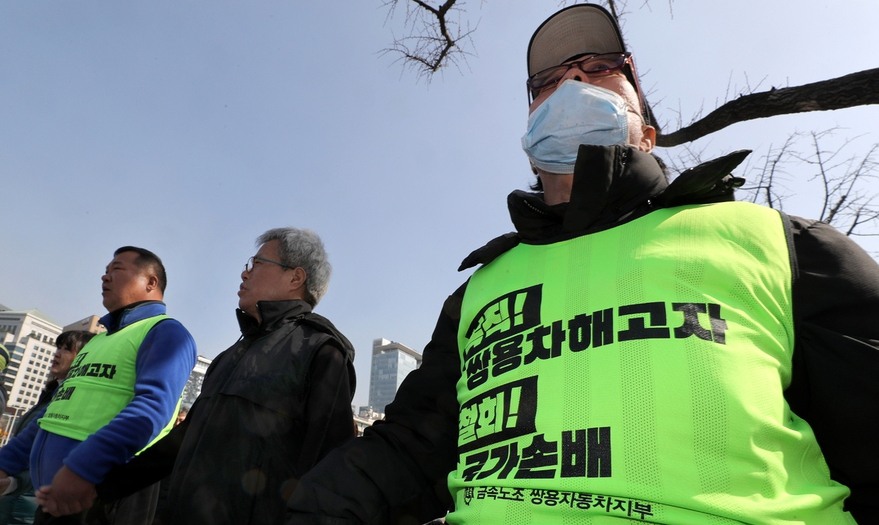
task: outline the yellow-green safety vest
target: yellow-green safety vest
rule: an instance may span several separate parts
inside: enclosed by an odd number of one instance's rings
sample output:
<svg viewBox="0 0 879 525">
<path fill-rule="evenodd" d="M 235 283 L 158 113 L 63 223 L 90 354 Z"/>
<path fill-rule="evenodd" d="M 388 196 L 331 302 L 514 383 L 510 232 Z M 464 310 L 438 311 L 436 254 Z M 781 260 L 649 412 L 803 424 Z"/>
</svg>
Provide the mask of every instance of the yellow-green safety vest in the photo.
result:
<svg viewBox="0 0 879 525">
<path fill-rule="evenodd" d="M 460 355 L 458 465 L 448 478 L 456 509 L 447 518 L 450 524 L 660 523 L 665 524 L 850 524 L 855 522 L 841 507 L 849 489 L 833 481 L 810 426 L 790 410 L 782 394 L 790 382 L 794 335 L 791 295 L 791 257 L 786 224 L 777 211 L 748 203 L 730 202 L 659 210 L 615 228 L 551 244 L 520 244 L 473 274 L 464 294 L 458 338 Z"/>
<path fill-rule="evenodd" d="M 136 361 L 139 348 L 147 334 L 156 324 L 171 317 L 161 314 L 135 322 L 111 334 L 103 333 L 97 334 L 82 348 L 73 361 L 67 377 L 55 393 L 39 423 L 42 429 L 55 434 L 82 441 L 108 423 L 131 402 L 134 396 L 134 387 L 136 379 Z M 173 416 L 166 426 L 150 443 L 151 444 L 166 434 L 173 426 L 180 401 Z"/>
</svg>

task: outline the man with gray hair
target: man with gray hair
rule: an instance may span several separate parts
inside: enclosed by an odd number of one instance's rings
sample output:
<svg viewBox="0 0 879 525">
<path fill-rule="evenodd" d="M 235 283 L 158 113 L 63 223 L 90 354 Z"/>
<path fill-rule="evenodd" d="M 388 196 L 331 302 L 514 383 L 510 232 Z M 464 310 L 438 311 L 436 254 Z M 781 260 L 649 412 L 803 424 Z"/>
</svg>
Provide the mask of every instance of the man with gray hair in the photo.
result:
<svg viewBox="0 0 879 525">
<path fill-rule="evenodd" d="M 314 232 L 295 228 L 275 228 L 257 237 L 258 252 L 248 259 L 241 274 L 237 315 L 243 337 L 214 360 L 205 375 L 202 391 L 183 422 L 164 439 L 125 466 L 116 470 L 98 490 L 104 498 L 119 497 L 170 474 L 167 513 L 171 525 L 282 523 L 286 502 L 302 475 L 330 450 L 355 436 L 351 403 L 356 382 L 353 366 L 354 348 L 330 321 L 311 311 L 327 290 L 331 269 L 321 240 Z"/>
</svg>

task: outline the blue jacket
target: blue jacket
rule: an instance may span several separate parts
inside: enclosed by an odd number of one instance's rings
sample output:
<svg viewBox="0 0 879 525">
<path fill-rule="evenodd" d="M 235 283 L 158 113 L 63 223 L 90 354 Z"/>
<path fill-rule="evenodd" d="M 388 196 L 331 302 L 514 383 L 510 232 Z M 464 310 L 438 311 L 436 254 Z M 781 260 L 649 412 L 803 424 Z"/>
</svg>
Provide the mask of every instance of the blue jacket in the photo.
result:
<svg viewBox="0 0 879 525">
<path fill-rule="evenodd" d="M 172 318 L 159 323 L 150 330 L 139 347 L 136 365 L 137 378 L 134 387 L 135 397 L 112 421 L 81 442 L 44 431 L 34 422 L 24 429 L 0 451 L 0 470 L 10 474 L 16 474 L 30 467 L 34 488 L 50 484 L 56 472 L 64 465 L 81 477 L 94 484 L 99 483 L 111 468 L 125 463 L 154 438 L 171 419 L 184 386 L 195 363 L 196 347 L 194 340 L 182 324 Z M 137 321 L 166 313 L 166 306 L 163 302 L 152 301 L 134 304 L 106 315 L 100 321 L 107 329 L 110 336 L 122 328 Z"/>
</svg>

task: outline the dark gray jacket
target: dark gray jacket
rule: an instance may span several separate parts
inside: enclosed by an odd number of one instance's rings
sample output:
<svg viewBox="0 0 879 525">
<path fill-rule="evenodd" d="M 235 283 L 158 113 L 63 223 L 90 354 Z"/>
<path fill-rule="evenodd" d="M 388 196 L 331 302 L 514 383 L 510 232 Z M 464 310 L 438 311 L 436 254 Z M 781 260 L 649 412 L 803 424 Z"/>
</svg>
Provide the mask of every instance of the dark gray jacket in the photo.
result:
<svg viewBox="0 0 879 525">
<path fill-rule="evenodd" d="M 108 498 L 131 489 L 130 481 L 156 481 L 172 467 L 168 497 L 169 523 L 180 525 L 265 524 L 283 522 L 285 502 L 303 474 L 332 449 L 355 435 L 351 402 L 354 390 L 353 346 L 328 320 L 311 312 L 308 304 L 302 301 L 259 302 L 262 323 L 238 310 L 242 338 L 213 361 L 205 376 L 201 392 L 185 421 L 158 443 L 117 471 L 101 486 L 100 496 Z"/>
</svg>

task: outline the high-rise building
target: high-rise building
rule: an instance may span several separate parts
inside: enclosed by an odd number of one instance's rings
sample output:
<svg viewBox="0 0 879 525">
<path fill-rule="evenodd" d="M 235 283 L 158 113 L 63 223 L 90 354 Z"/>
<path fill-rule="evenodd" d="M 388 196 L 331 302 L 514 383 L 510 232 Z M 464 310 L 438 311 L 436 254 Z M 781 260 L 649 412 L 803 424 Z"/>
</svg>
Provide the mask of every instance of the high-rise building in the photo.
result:
<svg viewBox="0 0 879 525">
<path fill-rule="evenodd" d="M 183 391 L 182 396 L 181 406 L 187 408 L 191 407 L 200 393 L 202 386 L 205 374 L 212 360 L 200 355 L 199 355 L 192 371 Z"/>
<path fill-rule="evenodd" d="M 14 311 L 0 305 L 0 341 L 10 353 L 10 359 L 6 369 L 2 374 L 2 385 L 8 394 L 7 412 L 22 413 L 37 403 L 40 393 L 45 385 L 51 362 L 55 352 L 55 339 L 62 331 L 62 327 L 38 310 Z"/>
<path fill-rule="evenodd" d="M 423 357 L 411 348 L 399 343 L 380 338 L 373 341 L 373 346 L 369 394 L 369 404 L 375 411 L 384 412 L 386 405 L 390 404 L 404 378 L 412 371 L 419 367 Z"/>
</svg>

